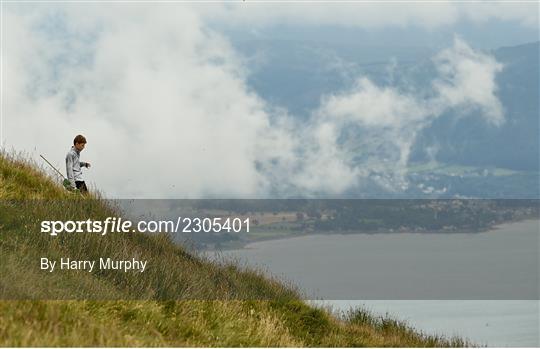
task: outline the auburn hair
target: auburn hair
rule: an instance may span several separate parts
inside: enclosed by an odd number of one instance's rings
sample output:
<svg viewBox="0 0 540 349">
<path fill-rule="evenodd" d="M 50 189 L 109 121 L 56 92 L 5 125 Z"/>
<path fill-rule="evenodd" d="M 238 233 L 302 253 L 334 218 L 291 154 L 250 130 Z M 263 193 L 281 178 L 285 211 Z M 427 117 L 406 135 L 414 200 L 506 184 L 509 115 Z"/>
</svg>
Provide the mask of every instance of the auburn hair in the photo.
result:
<svg viewBox="0 0 540 349">
<path fill-rule="evenodd" d="M 82 135 L 77 135 L 74 139 L 73 143 L 75 144 L 73 145 L 80 143 L 85 143 L 85 144 L 87 143 L 86 138 Z"/>
</svg>

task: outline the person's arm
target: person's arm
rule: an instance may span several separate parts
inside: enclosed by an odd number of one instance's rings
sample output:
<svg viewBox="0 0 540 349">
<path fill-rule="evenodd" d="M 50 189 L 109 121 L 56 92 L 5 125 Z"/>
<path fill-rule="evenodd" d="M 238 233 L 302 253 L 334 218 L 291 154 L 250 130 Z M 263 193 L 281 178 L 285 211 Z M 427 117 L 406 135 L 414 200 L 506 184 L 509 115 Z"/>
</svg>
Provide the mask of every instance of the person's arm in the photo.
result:
<svg viewBox="0 0 540 349">
<path fill-rule="evenodd" d="M 77 188 L 76 187 L 75 180 L 74 181 L 73 166 L 74 164 L 73 157 L 72 155 L 68 153 L 68 154 L 66 157 L 66 168 L 67 178 L 69 181 L 72 188 L 73 189 Z"/>
</svg>

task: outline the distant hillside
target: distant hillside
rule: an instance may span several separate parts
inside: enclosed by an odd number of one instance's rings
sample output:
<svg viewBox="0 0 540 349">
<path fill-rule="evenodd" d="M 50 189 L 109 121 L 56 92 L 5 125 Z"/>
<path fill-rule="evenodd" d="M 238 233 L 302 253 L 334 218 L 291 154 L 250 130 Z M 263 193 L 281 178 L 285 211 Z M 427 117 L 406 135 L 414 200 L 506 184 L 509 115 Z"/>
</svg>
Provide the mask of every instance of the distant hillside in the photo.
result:
<svg viewBox="0 0 540 349">
<path fill-rule="evenodd" d="M 392 319 L 375 317 L 362 310 L 352 311 L 338 318 L 323 310 L 308 306 L 292 288 L 266 277 L 260 272 L 229 265 L 214 264 L 188 253 L 182 248 L 173 244 L 167 236 L 135 233 L 129 236 L 111 234 L 105 237 L 88 234 L 64 235 L 53 238 L 38 231 L 42 219 L 102 219 L 119 213 L 96 194 L 84 198 L 66 191 L 32 163 L 0 152 L 0 296 L 5 300 L 0 301 L 0 346 L 305 346 L 407 346 L 460 346 L 469 344 L 461 340 L 424 335 Z M 38 261 L 41 256 L 82 258 L 145 256 L 150 265 L 147 271 L 139 275 L 114 271 L 49 273 L 38 270 Z"/>
<path fill-rule="evenodd" d="M 427 193 L 422 188 L 434 188 L 427 191 L 429 196 L 444 197 L 516 198 L 539 198 L 538 175 L 540 168 L 540 135 L 539 42 L 482 52 L 493 55 L 504 67 L 496 78 L 498 89 L 497 95 L 502 104 L 506 122 L 498 127 L 489 124 L 475 114 L 479 110 L 473 110 L 467 113 L 462 110 L 452 110 L 442 115 L 418 134 L 410 154 L 409 163 L 414 167 L 430 163 L 437 164 L 437 169 L 455 166 L 466 167 L 473 173 L 491 173 L 511 170 L 512 174 L 501 176 L 453 176 L 449 173 L 433 173 L 426 171 L 407 178 L 411 184 L 405 193 L 397 193 L 416 198 Z M 302 120 L 308 119 L 311 113 L 319 107 L 321 96 L 346 91 L 351 88 L 358 77 L 367 77 L 380 86 L 391 86 L 397 89 L 427 96 L 433 93 L 431 83 L 439 74 L 431 58 L 438 51 L 428 47 L 412 47 L 363 45 L 356 41 L 335 43 L 327 42 L 271 40 L 253 40 L 237 43 L 237 48 L 250 62 L 249 84 L 259 95 L 274 105 L 286 108 L 292 117 Z M 373 181 L 366 180 L 360 188 L 352 188 L 347 194 L 352 196 L 379 197 L 386 195 L 385 191 Z M 358 140 L 358 151 L 361 157 L 363 135 L 350 128 L 348 137 L 350 149 L 355 149 L 354 139 Z"/>
<path fill-rule="evenodd" d="M 391 84 L 405 89 L 412 86 L 417 90 L 427 87 L 435 77 L 436 71 L 430 58 L 437 51 L 424 47 L 394 47 L 338 43 L 301 41 L 266 40 L 239 42 L 237 49 L 251 59 L 250 85 L 266 100 L 287 108 L 291 114 L 300 118 L 307 118 L 310 112 L 318 107 L 322 95 L 348 89 L 358 76 L 366 76 L 384 86 L 390 83 L 389 66 L 395 64 Z M 487 125 L 481 118 L 465 117 L 457 119 L 449 112 L 423 131 L 411 156 L 413 163 L 429 160 L 426 149 L 436 143 L 438 149 L 437 158 L 438 162 L 474 166 L 489 166 L 517 170 L 538 171 L 540 158 L 539 147 L 539 104 L 540 100 L 539 79 L 540 46 L 537 42 L 517 46 L 500 48 L 486 53 L 492 54 L 505 68 L 497 75 L 498 95 L 504 108 L 507 122 L 500 128 Z"/>
</svg>

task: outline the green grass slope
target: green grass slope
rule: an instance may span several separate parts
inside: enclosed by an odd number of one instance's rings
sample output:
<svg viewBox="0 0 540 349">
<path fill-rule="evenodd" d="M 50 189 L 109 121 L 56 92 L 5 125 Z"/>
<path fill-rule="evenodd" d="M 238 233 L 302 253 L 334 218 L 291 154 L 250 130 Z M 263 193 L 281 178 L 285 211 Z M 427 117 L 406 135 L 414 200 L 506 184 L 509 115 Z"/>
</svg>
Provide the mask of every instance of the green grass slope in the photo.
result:
<svg viewBox="0 0 540 349">
<path fill-rule="evenodd" d="M 48 176 L 45 171 L 22 157 L 0 152 L 0 346 L 293 346 L 444 346 L 461 346 L 469 344 L 459 339 L 425 335 L 389 318 L 379 318 L 361 310 L 352 310 L 340 316 L 333 315 L 327 310 L 312 307 L 305 303 L 294 289 L 257 271 L 244 269 L 231 264 L 212 263 L 187 252 L 164 235 L 148 235 L 137 233 L 127 235 L 113 234 L 102 237 L 91 234 L 69 234 L 53 238 L 39 230 L 41 220 L 57 220 L 102 219 L 120 214 L 117 209 L 97 195 L 83 197 L 69 193 Z M 140 257 L 148 260 L 149 268 L 143 273 L 127 273 L 112 271 L 87 272 L 39 271 L 39 257 L 59 258 L 66 257 L 87 259 L 101 256 L 120 258 Z"/>
</svg>

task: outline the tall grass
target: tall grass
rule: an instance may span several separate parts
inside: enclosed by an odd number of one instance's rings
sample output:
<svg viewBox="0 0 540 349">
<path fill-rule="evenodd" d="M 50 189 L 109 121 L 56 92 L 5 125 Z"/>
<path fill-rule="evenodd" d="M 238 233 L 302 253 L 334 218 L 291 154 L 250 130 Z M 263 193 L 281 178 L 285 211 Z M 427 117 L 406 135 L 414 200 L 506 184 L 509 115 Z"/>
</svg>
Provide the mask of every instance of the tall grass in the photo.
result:
<svg viewBox="0 0 540 349">
<path fill-rule="evenodd" d="M 307 305 L 294 287 L 268 277 L 261 272 L 231 263 L 215 263 L 188 252 L 164 234 L 148 235 L 140 233 L 112 234 L 103 237 L 88 233 L 62 234 L 54 238 L 38 230 L 41 220 L 71 220 L 102 219 L 120 214 L 118 209 L 98 193 L 82 196 L 69 193 L 50 175 L 23 156 L 0 152 L 0 297 L 0 346 L 7 346 L 444 346 L 459 346 L 469 344 L 459 340 L 422 334 L 401 323 L 378 319 L 360 310 L 343 317 L 334 316 L 331 312 Z M 52 274 L 38 269 L 41 256 L 56 259 L 63 257 L 88 260 L 109 257 L 116 259 L 130 259 L 134 257 L 149 260 L 145 273 L 109 271 L 56 271 Z"/>
</svg>

